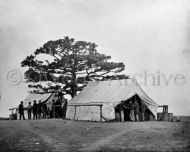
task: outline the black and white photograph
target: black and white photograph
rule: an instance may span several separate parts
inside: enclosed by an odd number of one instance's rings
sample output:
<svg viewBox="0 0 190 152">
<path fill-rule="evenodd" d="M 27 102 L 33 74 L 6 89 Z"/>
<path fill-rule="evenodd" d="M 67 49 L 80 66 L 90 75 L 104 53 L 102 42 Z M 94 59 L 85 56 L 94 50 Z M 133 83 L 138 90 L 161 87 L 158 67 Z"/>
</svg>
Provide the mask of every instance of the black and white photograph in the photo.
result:
<svg viewBox="0 0 190 152">
<path fill-rule="evenodd" d="M 190 152 L 190 0 L 0 0 L 0 152 L 110 152 Z"/>
</svg>

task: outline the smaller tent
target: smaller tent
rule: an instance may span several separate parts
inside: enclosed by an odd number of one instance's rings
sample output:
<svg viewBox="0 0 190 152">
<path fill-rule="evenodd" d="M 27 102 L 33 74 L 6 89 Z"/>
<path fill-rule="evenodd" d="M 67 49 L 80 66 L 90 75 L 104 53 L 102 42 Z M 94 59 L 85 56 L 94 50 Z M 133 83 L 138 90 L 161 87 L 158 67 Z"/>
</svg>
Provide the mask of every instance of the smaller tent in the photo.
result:
<svg viewBox="0 0 190 152">
<path fill-rule="evenodd" d="M 41 101 L 41 103 L 45 103 L 47 106 L 48 107 L 51 109 L 52 107 L 52 101 L 54 100 L 55 102 L 58 101 L 58 97 L 57 97 L 56 93 L 29 93 L 25 99 L 23 101 L 24 107 L 28 107 L 27 106 L 29 103 L 30 101 L 32 105 L 35 99 L 37 102 Z M 66 100 L 63 96 L 62 99 L 61 104 L 65 103 Z"/>
<path fill-rule="evenodd" d="M 54 105 L 55 107 L 54 111 L 55 109 L 55 117 L 58 118 L 62 117 L 62 108 L 61 108 L 65 102 L 66 101 L 64 97 L 62 97 L 62 101 L 58 100 L 58 98 L 56 94 L 57 93 L 29 93 L 25 99 L 23 101 L 24 107 L 27 107 L 30 101 L 32 106 L 35 99 L 37 102 L 37 104 L 40 100 L 42 104 L 43 103 L 47 105 L 47 108 L 49 108 L 51 117 L 54 117 L 52 106 L 53 102 L 52 103 L 53 99 L 55 103 Z M 26 114 L 26 111 L 25 112 Z"/>
<path fill-rule="evenodd" d="M 32 105 L 35 99 L 37 102 L 41 101 L 43 103 L 47 103 L 47 106 L 50 107 L 51 107 L 52 100 L 55 98 L 55 94 L 53 93 L 29 93 L 25 99 L 24 98 L 23 103 L 25 108 L 29 103 L 30 101 Z"/>
<path fill-rule="evenodd" d="M 100 121 L 103 119 L 104 121 L 109 120 L 114 120 L 116 116 L 115 115 L 115 107 L 119 105 L 122 101 L 127 101 L 136 96 L 138 96 L 140 100 L 144 103 L 151 114 L 156 118 L 157 118 L 157 110 L 158 104 L 151 99 L 143 90 L 139 85 L 136 80 L 132 79 L 124 79 L 120 80 L 110 80 L 106 81 L 90 82 L 84 89 L 84 90 L 72 99 L 69 102 L 67 109 L 67 113 L 66 115 L 67 119 L 81 120 Z"/>
</svg>

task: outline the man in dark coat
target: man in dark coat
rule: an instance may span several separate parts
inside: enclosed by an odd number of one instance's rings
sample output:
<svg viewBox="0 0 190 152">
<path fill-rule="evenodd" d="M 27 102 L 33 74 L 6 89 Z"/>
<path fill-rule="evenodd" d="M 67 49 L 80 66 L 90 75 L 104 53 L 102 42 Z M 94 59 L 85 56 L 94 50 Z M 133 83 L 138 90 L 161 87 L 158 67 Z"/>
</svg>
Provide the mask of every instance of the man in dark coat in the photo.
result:
<svg viewBox="0 0 190 152">
<path fill-rule="evenodd" d="M 33 119 L 37 119 L 37 105 L 36 100 L 34 100 L 33 107 L 32 106 L 33 114 Z"/>
<path fill-rule="evenodd" d="M 60 100 L 62 100 L 63 95 L 61 87 L 60 86 L 57 92 L 58 96 L 59 101 Z"/>
<path fill-rule="evenodd" d="M 66 119 L 66 114 L 68 102 L 66 98 L 65 101 L 63 105 L 63 119 Z"/>
<path fill-rule="evenodd" d="M 24 111 L 23 101 L 22 100 L 19 106 L 19 111 L 20 117 L 20 121 L 23 116 L 23 120 L 25 120 Z"/>
<path fill-rule="evenodd" d="M 47 106 L 44 102 L 43 104 L 43 119 L 46 119 L 47 115 Z"/>
<path fill-rule="evenodd" d="M 145 121 L 145 114 L 146 106 L 144 102 L 142 100 L 141 105 L 141 109 L 142 121 Z"/>
<path fill-rule="evenodd" d="M 31 119 L 31 114 L 32 108 L 31 103 L 30 101 L 28 107 L 27 105 L 28 118 L 29 119 Z"/>
<path fill-rule="evenodd" d="M 129 101 L 130 111 L 130 119 L 131 121 L 135 121 L 134 110 L 134 102 L 133 104 L 132 100 Z"/>
<path fill-rule="evenodd" d="M 51 117 L 54 118 L 55 118 L 55 100 L 53 98 L 52 102 L 51 113 Z"/>
<path fill-rule="evenodd" d="M 134 106 L 135 112 L 134 110 L 135 114 L 135 120 L 138 121 L 139 121 L 139 105 L 137 101 L 135 100 Z"/>
<path fill-rule="evenodd" d="M 37 106 L 37 111 L 39 120 L 40 119 L 42 118 L 42 107 L 43 109 L 42 104 L 40 100 Z"/>
<path fill-rule="evenodd" d="M 130 107 L 129 102 L 125 101 L 123 105 L 124 115 L 124 119 L 125 121 L 129 121 L 130 119 Z"/>
</svg>

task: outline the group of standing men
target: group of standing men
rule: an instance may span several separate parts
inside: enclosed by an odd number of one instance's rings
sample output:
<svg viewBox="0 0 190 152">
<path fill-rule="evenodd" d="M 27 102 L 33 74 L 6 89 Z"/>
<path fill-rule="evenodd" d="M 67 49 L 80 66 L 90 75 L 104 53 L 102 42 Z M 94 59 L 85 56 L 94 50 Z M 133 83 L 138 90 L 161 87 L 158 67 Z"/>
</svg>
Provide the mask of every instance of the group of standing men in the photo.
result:
<svg viewBox="0 0 190 152">
<path fill-rule="evenodd" d="M 62 101 L 63 97 L 62 88 L 59 86 L 57 86 L 57 92 L 55 96 L 56 98 L 57 96 L 57 98 L 56 102 L 53 98 L 52 102 L 52 106 L 51 110 L 52 109 L 50 112 L 50 107 L 49 109 L 46 104 L 41 102 L 40 100 L 38 104 L 35 99 L 33 104 L 32 106 L 30 101 L 28 105 L 25 109 L 24 107 L 23 102 L 22 100 L 19 106 L 19 108 L 20 120 L 23 116 L 23 120 L 25 120 L 24 111 L 26 109 L 28 113 L 28 119 L 31 119 L 31 113 L 33 113 L 33 119 L 39 119 L 44 118 L 42 119 L 50 118 L 50 116 L 53 110 L 55 115 L 56 112 L 57 114 L 58 112 L 58 114 L 62 112 L 60 105 L 62 105 Z M 63 115 L 65 118 L 66 114 L 67 100 L 65 100 L 65 103 L 63 107 L 64 113 Z"/>
<path fill-rule="evenodd" d="M 120 112 L 121 121 L 145 121 L 145 114 L 146 106 L 143 101 L 139 102 L 136 100 L 131 100 L 128 102 L 129 101 L 125 102 L 121 102 L 123 103 L 119 106 L 121 107 L 116 107 L 119 109 L 116 109 L 116 110 L 119 115 Z"/>
<path fill-rule="evenodd" d="M 23 102 L 22 100 L 19 106 L 19 110 L 18 108 L 20 116 L 21 117 L 19 117 L 21 121 L 22 117 L 24 121 L 25 120 L 24 111 L 25 110 L 27 110 L 28 115 L 28 119 L 31 119 L 31 113 L 33 113 L 33 119 L 39 119 L 43 118 L 43 119 L 47 118 L 48 114 L 48 109 L 46 104 L 45 103 L 41 103 L 41 101 L 39 101 L 38 105 L 35 99 L 33 104 L 32 106 L 30 101 L 28 105 L 26 108 L 25 108 L 23 104 Z"/>
<path fill-rule="evenodd" d="M 144 121 L 145 121 L 145 111 L 146 107 L 144 103 L 145 102 L 141 102 L 140 106 L 139 103 L 135 100 L 134 102 L 130 100 L 129 102 L 129 106 L 127 107 L 126 108 L 124 104 L 124 110 L 125 108 L 129 110 L 130 114 L 129 112 L 129 117 L 131 121 L 138 121 L 140 120 L 139 118 L 141 114 L 141 120 Z"/>
</svg>

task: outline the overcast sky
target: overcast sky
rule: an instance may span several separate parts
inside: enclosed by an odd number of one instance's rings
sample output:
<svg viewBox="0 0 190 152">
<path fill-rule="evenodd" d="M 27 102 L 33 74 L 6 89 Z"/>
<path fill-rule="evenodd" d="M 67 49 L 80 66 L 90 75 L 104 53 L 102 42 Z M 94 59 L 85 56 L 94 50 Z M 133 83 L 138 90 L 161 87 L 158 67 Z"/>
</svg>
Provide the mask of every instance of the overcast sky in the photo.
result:
<svg viewBox="0 0 190 152">
<path fill-rule="evenodd" d="M 9 112 L 8 109 L 17 105 L 24 99 L 27 93 L 27 85 L 19 79 L 23 77 L 24 69 L 20 67 L 20 63 L 26 56 L 31 54 L 39 47 L 49 40 L 54 40 L 68 36 L 72 37 L 78 40 L 83 40 L 98 43 L 98 51 L 112 56 L 112 61 L 123 62 L 126 66 L 125 73 L 132 76 L 136 75 L 137 79 L 149 96 L 159 104 L 165 104 L 169 105 L 169 110 L 176 115 L 190 115 L 190 77 L 189 79 L 190 70 L 190 1 L 186 0 L 93 0 L 0 0 L 0 7 L 0 81 L 1 96 L 0 105 L 0 116 L 8 116 Z M 159 78 L 160 84 L 153 85 L 152 77 L 153 75 L 157 81 Z M 15 77 L 15 69 L 18 73 L 17 79 L 22 83 L 17 83 Z M 6 79 L 14 79 L 13 83 Z"/>
</svg>

